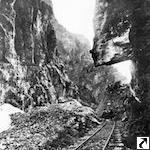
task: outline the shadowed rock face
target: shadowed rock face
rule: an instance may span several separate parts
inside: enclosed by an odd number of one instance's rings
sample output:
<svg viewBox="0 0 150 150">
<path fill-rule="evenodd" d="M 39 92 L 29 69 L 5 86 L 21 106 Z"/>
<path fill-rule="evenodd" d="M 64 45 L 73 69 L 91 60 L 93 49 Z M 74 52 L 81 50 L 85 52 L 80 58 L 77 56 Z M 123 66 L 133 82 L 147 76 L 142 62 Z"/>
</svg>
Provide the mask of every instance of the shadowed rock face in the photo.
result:
<svg viewBox="0 0 150 150">
<path fill-rule="evenodd" d="M 149 102 L 150 94 L 149 96 L 150 90 L 149 92 L 150 86 L 150 70 L 149 72 L 150 64 L 149 46 L 150 34 L 149 35 L 150 29 L 149 27 L 150 23 L 150 11 L 149 9 L 150 5 L 150 1 L 146 0 L 141 1 L 139 0 L 111 0 L 113 1 L 105 0 L 97 0 L 97 5 L 95 17 L 95 34 L 94 45 L 92 51 L 91 51 L 94 62 L 96 66 L 103 65 L 111 65 L 122 61 L 131 59 L 134 63 L 136 68 L 135 71 L 135 76 L 132 80 L 132 86 L 135 91 L 136 95 L 141 101 L 139 104 L 133 97 L 128 99 L 129 104 L 127 110 L 130 115 L 130 119 L 128 127 L 130 143 L 128 139 L 128 146 L 134 146 L 135 138 L 133 137 L 140 136 L 149 135 L 150 131 L 149 124 L 150 123 L 149 116 L 149 106 L 150 100 Z"/>
<path fill-rule="evenodd" d="M 138 67 L 137 73 L 137 77 L 139 81 L 139 84 L 142 90 L 143 90 L 143 94 L 141 95 L 141 99 L 149 103 L 149 92 L 150 80 L 149 76 L 150 72 L 149 73 L 150 59 L 149 51 L 150 43 L 149 45 L 150 35 L 149 36 L 150 28 L 149 29 L 150 22 L 150 12 L 149 10 L 150 2 L 146 0 L 142 2 L 138 1 L 134 3 L 134 8 L 132 22 L 133 26 L 131 32 L 131 40 L 130 40 L 133 46 L 134 53 L 135 59 L 137 63 L 137 69 Z"/>
</svg>

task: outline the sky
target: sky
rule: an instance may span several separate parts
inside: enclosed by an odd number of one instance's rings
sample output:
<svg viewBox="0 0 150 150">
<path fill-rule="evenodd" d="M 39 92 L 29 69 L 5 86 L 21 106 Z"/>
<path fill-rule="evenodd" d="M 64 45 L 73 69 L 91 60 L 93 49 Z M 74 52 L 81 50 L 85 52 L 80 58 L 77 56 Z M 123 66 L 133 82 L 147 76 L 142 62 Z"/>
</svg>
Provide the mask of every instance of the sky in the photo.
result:
<svg viewBox="0 0 150 150">
<path fill-rule="evenodd" d="M 52 0 L 53 4 L 54 13 L 56 18 L 60 24 L 61 24 L 69 31 L 73 33 L 80 34 L 84 35 L 90 42 L 91 46 L 92 46 L 94 34 L 93 23 L 94 12 L 95 6 L 95 0 Z"/>
</svg>

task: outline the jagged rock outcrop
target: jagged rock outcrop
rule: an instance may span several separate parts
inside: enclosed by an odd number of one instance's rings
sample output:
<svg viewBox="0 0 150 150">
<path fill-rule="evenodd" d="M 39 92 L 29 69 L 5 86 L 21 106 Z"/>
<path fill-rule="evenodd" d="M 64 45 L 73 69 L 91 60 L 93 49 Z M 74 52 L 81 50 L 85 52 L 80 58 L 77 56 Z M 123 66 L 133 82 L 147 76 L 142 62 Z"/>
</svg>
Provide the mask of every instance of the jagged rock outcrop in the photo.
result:
<svg viewBox="0 0 150 150">
<path fill-rule="evenodd" d="M 91 51 L 95 65 L 109 65 L 126 60 L 127 60 L 132 57 L 132 52 L 131 45 L 129 41 L 129 33 L 131 25 L 130 19 L 131 15 L 130 6 L 131 8 L 129 1 L 120 1 L 122 0 L 117 1 L 97 0 L 96 3 L 95 19 L 94 20 L 95 28 L 95 32 L 94 45 L 92 50 Z"/>
<path fill-rule="evenodd" d="M 133 63 L 135 68 L 135 72 L 132 78 L 130 89 L 129 87 L 130 93 L 128 97 L 127 95 L 125 102 L 126 106 L 126 110 L 128 114 L 129 119 L 127 128 L 128 132 L 128 137 L 125 141 L 126 145 L 135 149 L 136 145 L 136 136 L 144 136 L 150 134 L 149 122 L 150 124 L 149 115 L 149 85 L 150 81 L 149 74 L 149 67 L 150 63 L 149 54 L 149 21 L 150 15 L 149 10 L 150 2 L 147 0 L 139 1 L 141 0 L 97 0 L 97 4 L 95 22 L 95 34 L 94 45 L 91 53 L 96 66 L 103 65 L 111 65 L 122 61 L 131 59 Z"/>
</svg>

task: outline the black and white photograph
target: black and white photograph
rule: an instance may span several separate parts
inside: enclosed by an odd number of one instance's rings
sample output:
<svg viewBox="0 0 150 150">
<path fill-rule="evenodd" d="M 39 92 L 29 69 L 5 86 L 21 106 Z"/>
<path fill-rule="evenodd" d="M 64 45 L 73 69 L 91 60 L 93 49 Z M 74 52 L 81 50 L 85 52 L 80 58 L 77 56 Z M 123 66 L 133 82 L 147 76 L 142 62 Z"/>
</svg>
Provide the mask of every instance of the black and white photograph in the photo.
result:
<svg viewBox="0 0 150 150">
<path fill-rule="evenodd" d="M 0 0 L 0 150 L 141 150 L 150 150 L 150 0 Z"/>
</svg>

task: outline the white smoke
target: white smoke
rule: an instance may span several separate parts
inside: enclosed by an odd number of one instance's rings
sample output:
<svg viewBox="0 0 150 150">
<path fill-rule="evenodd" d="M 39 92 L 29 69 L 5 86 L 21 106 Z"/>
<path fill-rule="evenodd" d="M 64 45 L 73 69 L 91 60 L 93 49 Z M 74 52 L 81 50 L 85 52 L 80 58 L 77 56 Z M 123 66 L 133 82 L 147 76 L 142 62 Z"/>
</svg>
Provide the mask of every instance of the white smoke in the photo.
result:
<svg viewBox="0 0 150 150">
<path fill-rule="evenodd" d="M 121 81 L 122 84 L 130 84 L 132 79 L 132 75 L 134 74 L 134 65 L 132 61 L 130 60 L 126 60 L 128 61 L 124 61 L 113 65 L 111 66 L 115 69 L 114 74 L 116 82 L 117 81 Z"/>
<path fill-rule="evenodd" d="M 135 67 L 132 61 L 130 60 L 126 60 L 128 61 L 124 61 L 113 65 L 114 70 L 115 70 L 113 74 L 114 74 L 114 75 L 116 82 L 119 81 L 121 82 L 121 84 L 125 85 L 125 84 L 129 86 L 129 88 L 130 92 L 137 102 L 141 103 L 141 101 L 138 97 L 136 93 L 132 87 L 131 85 L 131 81 L 133 76 L 135 72 Z"/>
</svg>

